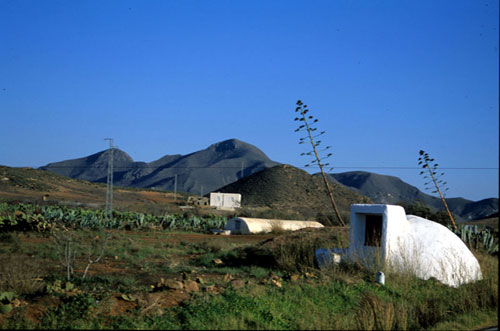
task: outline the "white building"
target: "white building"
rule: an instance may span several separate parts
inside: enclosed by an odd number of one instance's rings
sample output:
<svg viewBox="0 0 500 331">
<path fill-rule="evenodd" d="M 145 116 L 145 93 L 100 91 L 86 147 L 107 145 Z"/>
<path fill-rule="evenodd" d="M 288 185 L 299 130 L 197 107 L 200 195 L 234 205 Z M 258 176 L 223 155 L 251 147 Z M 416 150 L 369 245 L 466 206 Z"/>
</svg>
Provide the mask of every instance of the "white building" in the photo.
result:
<svg viewBox="0 0 500 331">
<path fill-rule="evenodd" d="M 311 221 L 288 220 L 268 219 L 264 219 L 241 217 L 236 217 L 229 220 L 226 224 L 225 230 L 229 230 L 231 234 L 245 234 L 266 233 L 277 230 L 293 231 L 308 227 L 314 227 L 316 228 L 323 227 L 322 223 Z"/>
<path fill-rule="evenodd" d="M 316 251 L 316 258 L 319 265 L 323 266 L 341 259 L 351 262 L 357 262 L 368 268 L 381 270 L 385 268 L 398 272 L 408 272 L 422 279 L 428 279 L 433 277 L 445 284 L 456 287 L 464 283 L 482 279 L 482 275 L 478 261 L 458 236 L 441 224 L 419 217 L 411 215 L 406 215 L 404 210 L 401 206 L 376 204 L 372 205 L 364 204 L 351 205 L 350 244 L 348 249 L 320 249 Z"/>
<path fill-rule="evenodd" d="M 218 209 L 227 210 L 233 210 L 241 206 L 241 194 L 231 193 L 218 193 L 220 192 L 215 193 L 211 192 L 210 195 L 210 206 Z"/>
</svg>

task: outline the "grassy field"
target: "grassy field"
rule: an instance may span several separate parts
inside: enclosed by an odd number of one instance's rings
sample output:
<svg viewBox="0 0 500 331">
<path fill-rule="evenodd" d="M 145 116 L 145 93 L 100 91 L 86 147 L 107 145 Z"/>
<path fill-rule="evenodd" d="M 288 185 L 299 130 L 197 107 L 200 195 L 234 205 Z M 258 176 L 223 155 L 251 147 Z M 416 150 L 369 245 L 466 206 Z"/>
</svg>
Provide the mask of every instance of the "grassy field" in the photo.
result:
<svg viewBox="0 0 500 331">
<path fill-rule="evenodd" d="M 0 234 L 0 295 L 5 295 L 1 302 L 10 306 L 11 310 L 0 314 L 0 328 L 8 329 L 291 329 L 388 330 L 392 329 L 471 330 L 498 324 L 498 257 L 479 250 L 472 251 L 480 262 L 484 280 L 453 289 L 433 280 L 420 280 L 411 276 L 386 273 L 386 286 L 376 284 L 374 274 L 347 264 L 321 271 L 314 266 L 313 253 L 318 247 L 347 247 L 349 230 L 341 228 L 306 229 L 291 233 L 276 231 L 272 234 L 225 236 L 189 231 L 169 231 L 160 227 L 149 227 L 126 229 L 95 229 L 76 227 L 58 233 L 29 231 L 5 231 Z M 6 291 L 12 293 L 10 298 L 5 298 Z M 73 270 L 67 268 L 68 258 Z"/>
</svg>

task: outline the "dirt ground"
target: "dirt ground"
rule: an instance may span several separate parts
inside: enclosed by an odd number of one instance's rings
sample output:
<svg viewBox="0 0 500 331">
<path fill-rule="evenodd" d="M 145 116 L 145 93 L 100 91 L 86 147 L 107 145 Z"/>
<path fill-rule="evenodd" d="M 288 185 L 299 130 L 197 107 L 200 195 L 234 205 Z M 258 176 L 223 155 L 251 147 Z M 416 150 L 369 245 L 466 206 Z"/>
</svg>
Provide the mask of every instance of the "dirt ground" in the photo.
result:
<svg viewBox="0 0 500 331">
<path fill-rule="evenodd" d="M 132 300 L 125 300 L 122 293 L 114 292 L 108 294 L 104 301 L 96 305 L 95 312 L 109 316 L 118 316 L 131 311 L 139 309 L 142 314 L 156 313 L 161 314 L 164 308 L 176 306 L 187 300 L 195 293 L 222 293 L 225 287 L 236 284 L 234 277 L 219 273 L 194 271 L 194 267 L 190 272 L 155 274 L 143 268 L 142 264 L 159 265 L 172 261 L 156 257 L 144 259 L 141 264 L 135 264 L 122 260 L 115 256 L 105 255 L 99 263 L 92 264 L 88 272 L 88 277 L 98 276 L 103 277 L 109 276 L 118 277 L 132 277 L 139 280 L 134 284 L 153 287 L 162 278 L 166 281 L 171 281 L 185 284 L 183 289 L 165 288 L 148 291 L 142 290 L 132 293 Z M 180 245 L 181 247 L 214 241 L 225 243 L 232 247 L 256 244 L 271 238 L 273 234 L 253 235 L 222 235 L 191 233 L 171 233 L 150 231 L 146 232 L 140 231 L 111 230 L 112 236 L 123 242 L 129 242 L 139 247 L 153 246 L 157 247 L 169 243 L 165 250 Z M 61 304 L 62 298 L 46 294 L 17 302 L 16 309 L 7 314 L 0 314 L 0 326 L 3 319 L 11 317 L 17 311 L 21 312 L 23 318 L 37 324 L 47 311 Z M 53 240 L 49 237 L 20 234 L 18 237 L 20 246 L 28 245 L 32 247 L 42 246 L 49 247 Z M 49 274 L 57 270 L 62 274 L 63 268 L 56 263 L 41 259 L 39 261 L 45 268 L 44 274 Z M 204 254 L 181 254 L 175 257 L 183 265 L 190 266 L 189 261 Z M 80 261 L 79 268 L 75 269 L 75 275 L 82 275 L 85 261 Z M 0 258 L 5 258 L 5 254 L 0 254 Z M 195 287 L 195 289 L 189 288 L 187 284 Z M 202 284 L 213 284 L 208 287 Z M 192 285 L 193 280 L 198 285 Z M 113 244 L 112 238 L 109 245 Z"/>
</svg>

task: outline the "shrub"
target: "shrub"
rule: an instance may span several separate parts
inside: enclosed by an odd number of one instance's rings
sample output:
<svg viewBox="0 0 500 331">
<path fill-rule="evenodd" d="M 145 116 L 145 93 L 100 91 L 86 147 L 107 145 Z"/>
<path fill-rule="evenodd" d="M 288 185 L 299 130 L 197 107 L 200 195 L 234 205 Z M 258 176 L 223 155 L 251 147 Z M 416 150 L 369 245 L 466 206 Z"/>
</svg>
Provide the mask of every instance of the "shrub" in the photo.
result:
<svg viewBox="0 0 500 331">
<path fill-rule="evenodd" d="M 315 267 L 315 250 L 319 248 L 336 247 L 345 247 L 348 243 L 347 228 L 325 228 L 315 229 L 307 228 L 300 230 L 283 234 L 270 241 L 263 244 L 255 249 L 248 249 L 248 253 L 252 254 L 259 253 L 262 255 L 267 255 L 275 261 L 273 264 L 283 270 L 291 272 L 296 271 L 304 271 Z"/>
<path fill-rule="evenodd" d="M 12 291 L 19 295 L 32 294 L 42 290 L 44 288 L 43 273 L 40 262 L 37 261 L 27 256 L 18 254 L 12 254 L 7 256 L 3 256 L 0 260 L 0 291 Z"/>
<path fill-rule="evenodd" d="M 58 306 L 51 309 L 45 314 L 40 324 L 41 328 L 56 329 L 70 329 L 81 328 L 92 329 L 92 327 L 88 327 L 88 322 L 84 319 L 90 316 L 90 309 L 94 304 L 94 299 L 90 296 L 86 294 L 79 294 L 77 295 L 67 297 L 64 302 Z"/>
</svg>

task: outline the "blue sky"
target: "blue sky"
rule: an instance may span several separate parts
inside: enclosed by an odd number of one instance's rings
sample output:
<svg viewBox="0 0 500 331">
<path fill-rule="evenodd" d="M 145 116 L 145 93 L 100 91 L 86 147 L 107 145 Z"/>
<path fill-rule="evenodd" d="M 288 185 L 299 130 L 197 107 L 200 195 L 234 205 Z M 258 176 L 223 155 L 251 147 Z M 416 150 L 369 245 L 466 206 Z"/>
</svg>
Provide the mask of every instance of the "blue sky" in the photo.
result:
<svg viewBox="0 0 500 331">
<path fill-rule="evenodd" d="M 363 170 L 396 176 L 423 190 L 423 182 L 418 169 L 392 169 L 399 167 L 416 167 L 419 149 L 423 149 L 436 159 L 446 173 L 450 197 L 462 197 L 474 200 L 498 196 L 499 106 L 498 1 L 481 0 L 425 1 L 290 1 L 22 1 L 0 0 L 0 109 L 2 121 L 0 159 L 2 165 L 39 167 L 47 163 L 89 155 L 107 148 L 106 136 L 114 138 L 115 144 L 138 161 L 150 162 L 168 154 L 188 154 L 225 139 L 236 138 L 257 146 L 273 160 L 301 167 L 310 161 L 299 154 L 308 150 L 298 143 L 294 110 L 298 98 L 309 105 L 310 111 L 319 121 L 319 129 L 326 131 L 322 142 L 332 146 L 334 172 Z M 487 169 L 452 169 L 448 168 L 491 168 Z"/>
</svg>

